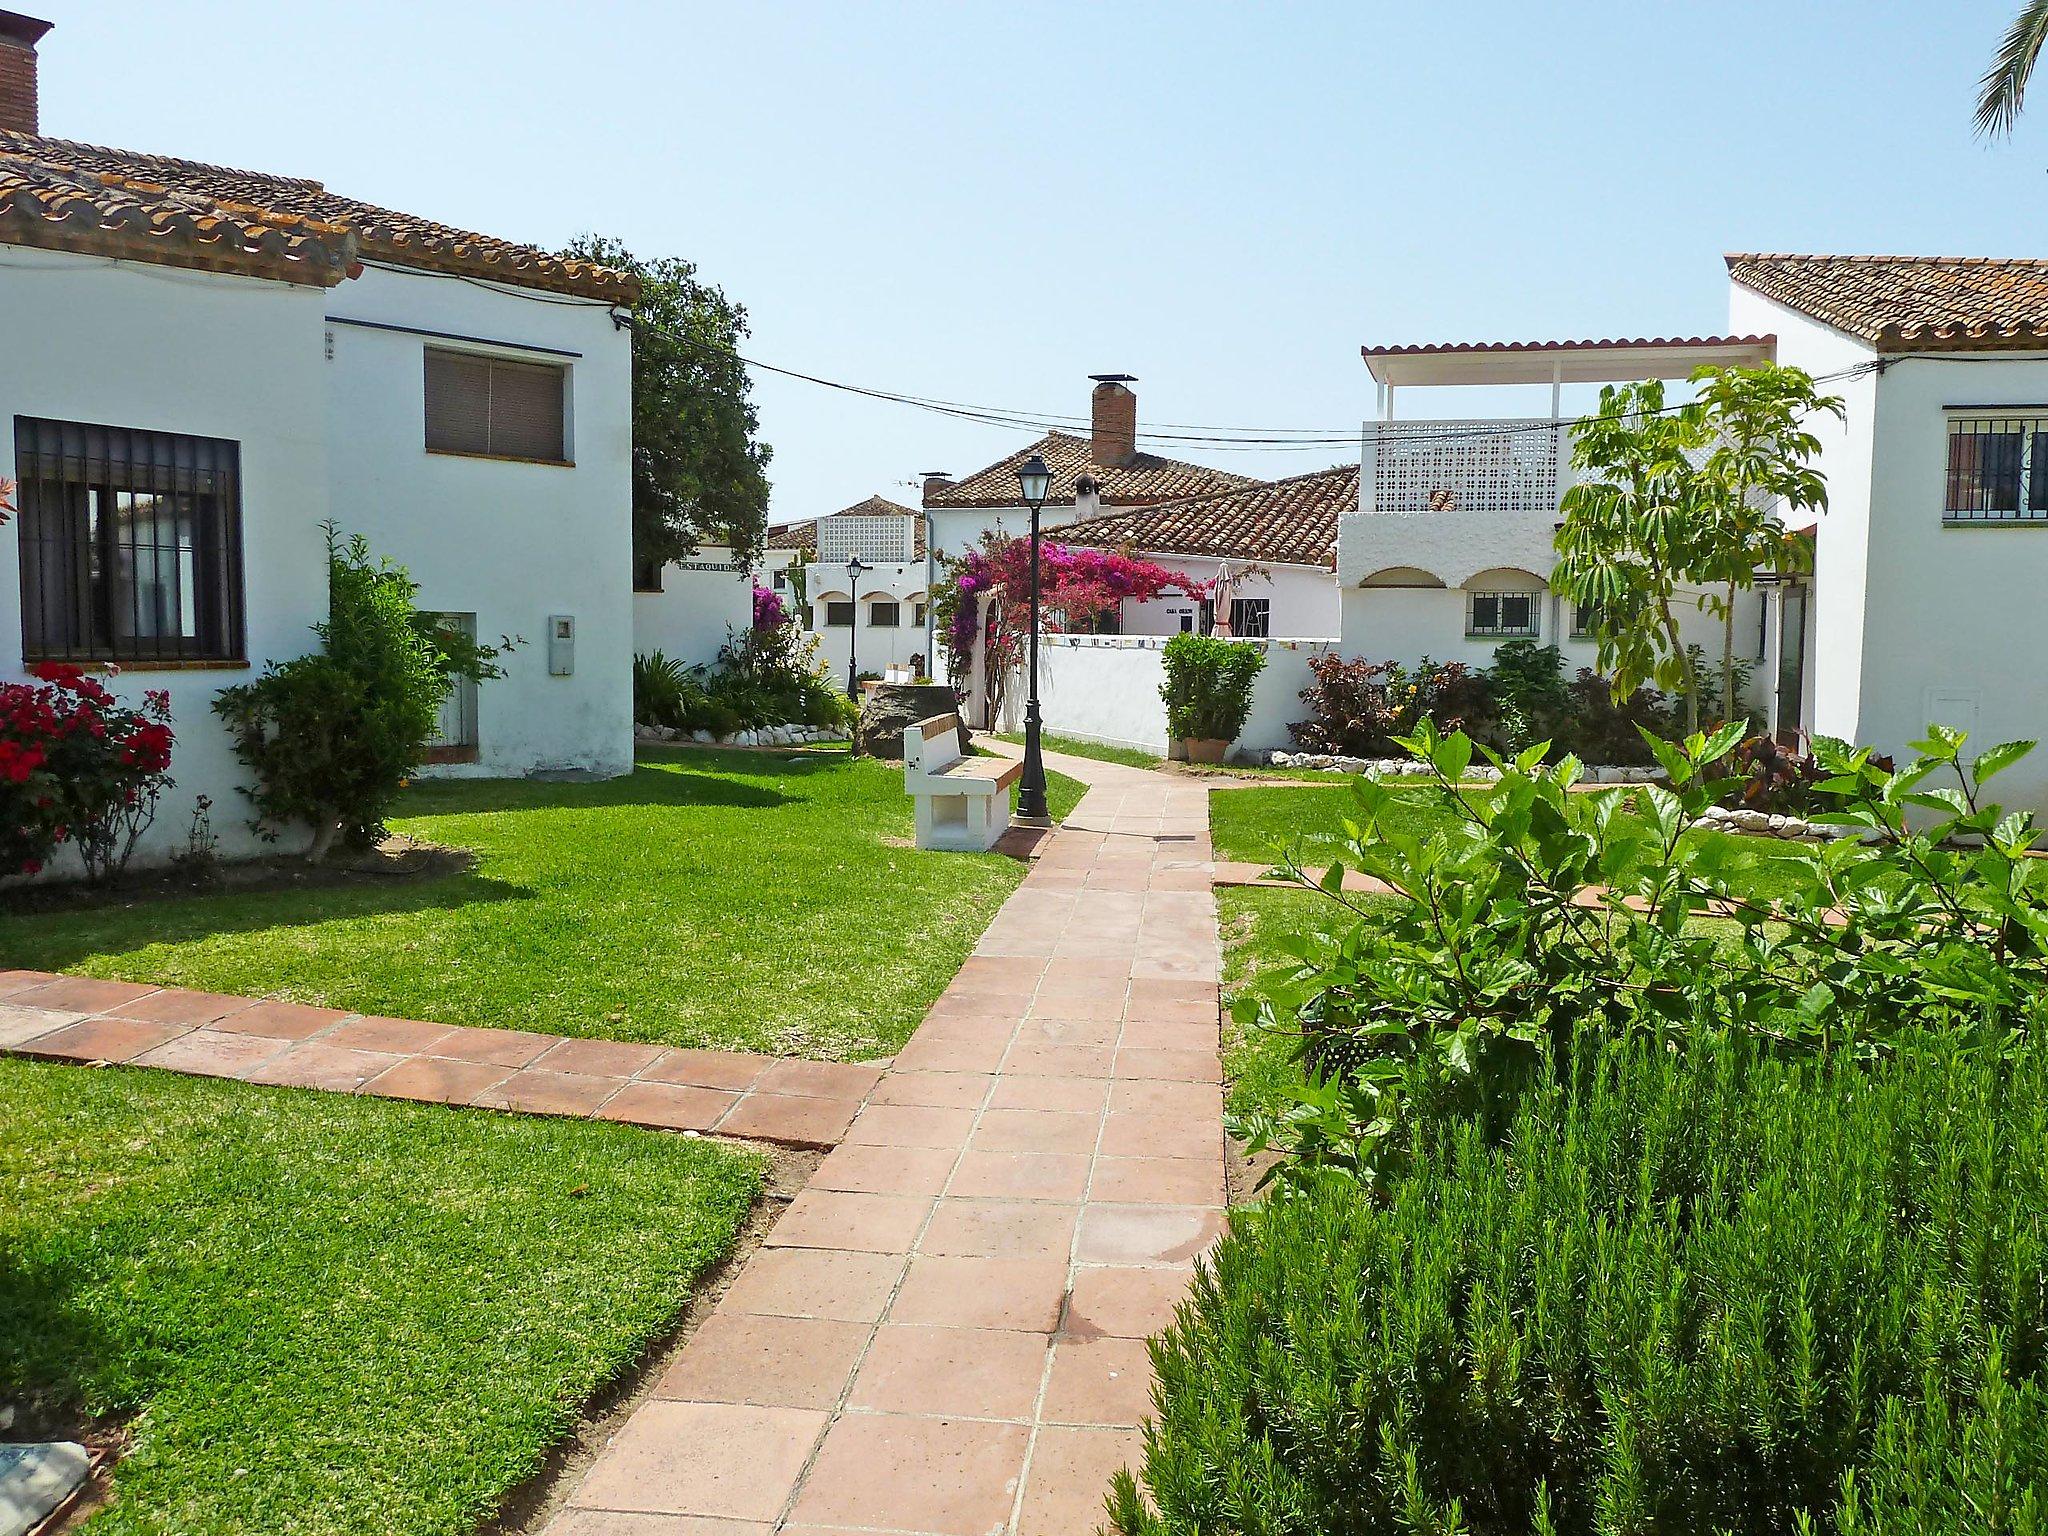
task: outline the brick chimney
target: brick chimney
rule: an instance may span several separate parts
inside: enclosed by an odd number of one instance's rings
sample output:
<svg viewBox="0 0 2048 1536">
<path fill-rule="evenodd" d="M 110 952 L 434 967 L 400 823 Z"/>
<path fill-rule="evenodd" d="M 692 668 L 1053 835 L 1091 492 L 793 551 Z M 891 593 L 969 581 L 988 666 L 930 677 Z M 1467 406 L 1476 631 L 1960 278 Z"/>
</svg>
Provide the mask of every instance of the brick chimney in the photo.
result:
<svg viewBox="0 0 2048 1536">
<path fill-rule="evenodd" d="M 1106 468 L 1127 465 L 1136 456 L 1137 422 L 1135 393 L 1128 386 L 1137 380 L 1127 373 L 1089 376 L 1096 382 L 1091 399 L 1091 461 Z"/>
<path fill-rule="evenodd" d="M 7 10 L 0 10 L 0 128 L 31 134 L 39 134 L 37 44 L 51 28 L 52 23 Z"/>
<path fill-rule="evenodd" d="M 927 471 L 922 473 L 922 494 L 925 502 L 928 506 L 934 497 L 951 488 L 954 482 L 949 472 L 941 471 Z"/>
</svg>

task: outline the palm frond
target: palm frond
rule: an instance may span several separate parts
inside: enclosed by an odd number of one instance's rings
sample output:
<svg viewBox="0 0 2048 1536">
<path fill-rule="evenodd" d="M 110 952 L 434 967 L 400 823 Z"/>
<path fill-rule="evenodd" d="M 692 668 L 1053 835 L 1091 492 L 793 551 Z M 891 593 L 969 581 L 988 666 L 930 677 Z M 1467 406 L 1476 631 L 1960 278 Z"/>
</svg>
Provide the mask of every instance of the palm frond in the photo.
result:
<svg viewBox="0 0 2048 1536">
<path fill-rule="evenodd" d="M 2024 93 L 2044 43 L 2048 41 L 2048 0 L 2027 0 L 2010 26 L 1991 68 L 1982 77 L 1974 119 L 1975 133 L 1985 137 L 2009 135 L 2022 108 Z"/>
</svg>

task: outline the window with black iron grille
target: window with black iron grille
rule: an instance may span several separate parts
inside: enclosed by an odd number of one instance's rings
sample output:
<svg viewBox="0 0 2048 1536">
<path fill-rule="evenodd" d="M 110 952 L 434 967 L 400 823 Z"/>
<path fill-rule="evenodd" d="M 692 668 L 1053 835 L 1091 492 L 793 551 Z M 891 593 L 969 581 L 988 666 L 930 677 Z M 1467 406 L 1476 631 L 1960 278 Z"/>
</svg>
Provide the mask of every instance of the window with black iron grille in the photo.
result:
<svg viewBox="0 0 2048 1536">
<path fill-rule="evenodd" d="M 23 654 L 26 661 L 204 662 L 245 660 L 238 444 L 234 441 L 118 427 L 16 417 L 15 432 L 20 530 Z"/>
<path fill-rule="evenodd" d="M 1587 600 L 1574 600 L 1572 608 L 1571 639 L 1597 639 L 1599 628 L 1599 616 L 1597 603 Z"/>
<path fill-rule="evenodd" d="M 431 451 L 560 463 L 566 461 L 565 404 L 567 368 L 429 348 L 425 349 L 425 445 Z"/>
<path fill-rule="evenodd" d="M 2022 408 L 2016 412 L 1993 415 L 1967 411 L 1950 411 L 1947 420 L 1947 468 L 1943 520 L 1952 523 L 2048 522 L 2048 408 Z"/>
<path fill-rule="evenodd" d="M 1476 592 L 1471 595 L 1467 629 L 1468 637 L 1535 637 L 1538 632 L 1538 595 L 1533 593 Z"/>
<path fill-rule="evenodd" d="M 1230 632 L 1234 637 L 1263 638 L 1270 635 L 1270 598 L 1232 598 L 1229 617 Z"/>
</svg>

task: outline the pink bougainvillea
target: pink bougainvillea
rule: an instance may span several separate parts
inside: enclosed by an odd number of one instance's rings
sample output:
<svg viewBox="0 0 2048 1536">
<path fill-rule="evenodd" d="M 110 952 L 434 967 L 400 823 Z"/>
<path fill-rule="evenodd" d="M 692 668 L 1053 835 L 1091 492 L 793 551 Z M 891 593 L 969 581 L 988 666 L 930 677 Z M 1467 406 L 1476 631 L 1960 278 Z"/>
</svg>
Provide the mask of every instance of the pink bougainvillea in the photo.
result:
<svg viewBox="0 0 2048 1536">
<path fill-rule="evenodd" d="M 775 629 L 785 623 L 788 616 L 781 596 L 771 589 L 757 584 L 753 588 L 752 626 L 756 629 Z"/>
<path fill-rule="evenodd" d="M 954 678 L 965 677 L 973 655 L 978 615 L 983 628 L 984 658 L 992 696 L 999 696 L 1003 680 L 1020 660 L 1031 625 L 1030 545 L 1026 538 L 987 532 L 977 546 L 948 562 L 948 576 L 938 593 L 936 605 Z M 1186 583 L 1179 574 L 1126 552 L 1071 546 L 1040 540 L 1040 588 L 1047 632 L 1069 632 L 1117 609 L 1125 599 L 1146 600 Z"/>
</svg>

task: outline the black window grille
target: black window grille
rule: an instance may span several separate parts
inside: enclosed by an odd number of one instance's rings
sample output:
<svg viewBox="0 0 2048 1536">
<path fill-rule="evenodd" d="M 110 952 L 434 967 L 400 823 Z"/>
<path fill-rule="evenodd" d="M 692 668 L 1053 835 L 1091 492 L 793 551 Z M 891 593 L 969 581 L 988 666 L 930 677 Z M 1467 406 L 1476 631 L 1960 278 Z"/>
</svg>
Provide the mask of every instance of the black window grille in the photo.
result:
<svg viewBox="0 0 2048 1536">
<path fill-rule="evenodd" d="M 128 428 L 16 417 L 15 431 L 20 533 L 23 651 L 25 661 L 205 662 L 245 660 L 239 445 L 234 441 Z"/>
<path fill-rule="evenodd" d="M 1958 413 L 1948 417 L 1948 450 L 1943 518 L 1949 522 L 2048 522 L 2048 418 L 2033 414 L 1992 416 Z"/>
<path fill-rule="evenodd" d="M 1467 634 L 1476 637 L 1533 637 L 1538 633 L 1537 616 L 1537 595 L 1530 593 L 1474 593 L 1471 598 Z"/>
<path fill-rule="evenodd" d="M 1229 620 L 1231 635 L 1246 638 L 1264 638 L 1270 635 L 1270 598 L 1232 598 Z"/>
</svg>

